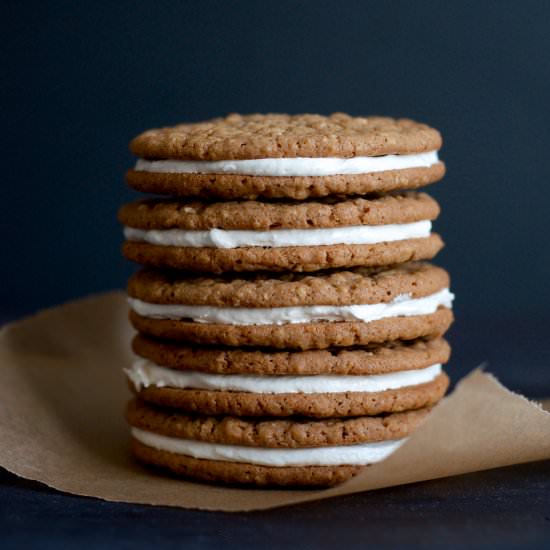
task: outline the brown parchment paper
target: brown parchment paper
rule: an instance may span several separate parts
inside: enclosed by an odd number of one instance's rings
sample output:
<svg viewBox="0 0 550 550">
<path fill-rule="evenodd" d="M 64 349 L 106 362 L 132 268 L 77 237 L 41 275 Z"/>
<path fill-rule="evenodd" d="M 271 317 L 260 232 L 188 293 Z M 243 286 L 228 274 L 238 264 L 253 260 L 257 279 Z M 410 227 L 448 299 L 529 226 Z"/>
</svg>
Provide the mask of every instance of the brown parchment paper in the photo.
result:
<svg viewBox="0 0 550 550">
<path fill-rule="evenodd" d="M 84 299 L 45 311 L 31 318 L 6 326 L 0 333 L 0 466 L 22 477 L 39 481 L 59 490 L 108 500 L 229 511 L 257 510 L 514 464 L 550 458 L 550 414 L 534 403 L 505 389 L 494 377 L 477 370 L 461 381 L 454 392 L 441 402 L 430 417 L 408 442 L 386 460 L 365 469 L 362 474 L 335 488 L 324 490 L 260 490 L 217 487 L 165 477 L 134 463 L 128 452 L 129 435 L 123 417 L 124 406 L 129 395 L 121 370 L 131 359 L 129 344 L 133 332 L 127 322 L 127 307 L 122 292 L 114 292 Z"/>
</svg>

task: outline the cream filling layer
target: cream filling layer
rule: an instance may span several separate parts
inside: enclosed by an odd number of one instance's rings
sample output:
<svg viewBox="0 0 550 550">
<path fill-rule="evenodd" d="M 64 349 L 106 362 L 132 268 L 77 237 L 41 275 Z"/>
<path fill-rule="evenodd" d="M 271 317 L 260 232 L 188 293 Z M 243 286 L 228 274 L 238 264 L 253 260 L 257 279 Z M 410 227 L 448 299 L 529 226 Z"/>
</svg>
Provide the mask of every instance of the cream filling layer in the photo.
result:
<svg viewBox="0 0 550 550">
<path fill-rule="evenodd" d="M 145 302 L 135 298 L 128 298 L 129 305 L 138 314 L 144 317 L 159 319 L 185 319 L 200 323 L 207 323 L 241 325 L 280 325 L 290 323 L 305 323 L 319 321 L 361 321 L 368 322 L 393 317 L 423 315 L 434 313 L 439 306 L 451 307 L 454 295 L 446 288 L 433 294 L 420 298 L 411 298 L 409 294 L 398 295 L 393 301 L 386 303 L 332 306 L 326 305 L 280 307 L 268 308 L 231 308 L 201 305 L 159 304 Z"/>
<path fill-rule="evenodd" d="M 310 448 L 272 448 L 252 447 L 222 444 L 170 437 L 132 427 L 131 432 L 134 438 L 145 445 L 161 451 L 179 454 L 199 459 L 235 462 L 276 467 L 297 466 L 365 465 L 381 461 L 398 449 L 407 439 L 392 440 L 348 445 Z"/>
<path fill-rule="evenodd" d="M 412 168 L 429 167 L 439 162 L 437 150 L 414 154 L 373 156 L 344 158 L 332 157 L 263 158 L 259 159 L 206 161 L 184 160 L 152 160 L 138 159 L 134 169 L 143 172 L 184 174 L 189 173 L 214 174 L 233 174 L 257 176 L 323 176 L 360 174 Z"/>
<path fill-rule="evenodd" d="M 138 358 L 125 373 L 139 392 L 142 387 L 167 387 L 183 389 L 193 389 L 248 392 L 260 394 L 274 394 L 301 393 L 305 394 L 359 392 L 378 392 L 423 384 L 433 381 L 441 372 L 441 364 L 434 364 L 426 368 L 373 375 L 307 375 L 303 376 L 281 375 L 276 376 L 270 375 L 214 374 L 195 371 L 185 371 L 162 367 L 146 359 Z"/>
<path fill-rule="evenodd" d="M 255 230 L 226 230 L 214 228 L 207 230 L 186 230 L 178 229 L 156 230 L 146 230 L 130 227 L 124 227 L 124 236 L 128 241 L 146 242 L 152 245 L 186 247 L 210 247 L 219 248 L 262 247 L 314 246 L 344 244 L 355 245 L 378 243 L 428 237 L 431 231 L 431 223 L 428 219 L 416 222 L 400 224 L 348 226 L 341 227 L 308 229 L 279 229 L 263 231 Z"/>
</svg>

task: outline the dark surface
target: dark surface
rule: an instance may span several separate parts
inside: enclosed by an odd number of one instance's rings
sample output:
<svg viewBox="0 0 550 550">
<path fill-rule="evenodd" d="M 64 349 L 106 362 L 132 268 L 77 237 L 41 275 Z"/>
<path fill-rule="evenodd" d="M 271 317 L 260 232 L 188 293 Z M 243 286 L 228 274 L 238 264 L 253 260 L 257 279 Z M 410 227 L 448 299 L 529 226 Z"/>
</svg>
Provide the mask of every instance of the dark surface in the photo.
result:
<svg viewBox="0 0 550 550">
<path fill-rule="evenodd" d="M 94 291 L 123 285 L 132 268 L 119 257 L 121 232 L 114 216 L 119 205 L 133 196 L 124 186 L 123 174 L 134 162 L 127 150 L 128 139 L 149 127 L 221 115 L 230 111 L 260 111 L 377 113 L 421 119 L 441 129 L 446 143 L 442 155 L 448 166 L 448 177 L 432 189 L 444 208 L 436 226 L 448 245 L 438 260 L 451 271 L 459 315 L 538 315 L 550 309 L 550 293 L 545 291 L 550 265 L 550 244 L 546 228 L 550 187 L 548 183 L 548 146 L 550 134 L 550 2 L 539 0 L 478 2 L 326 0 L 152 2 L 18 1 L 2 2 L 3 77 L 0 98 L 3 106 L 3 190 L 2 233 L 16 238 L 2 239 L 3 279 L 0 295 L 1 306 L 29 311 Z"/>
<path fill-rule="evenodd" d="M 5 473 L 0 476 L 0 548 L 19 548 L 26 545 L 42 548 L 74 547 L 79 548 L 144 548 L 153 546 L 209 549 L 226 548 L 340 548 L 343 543 L 352 547 L 401 546 L 461 548 L 487 547 L 510 548 L 550 548 L 550 461 L 546 461 L 388 489 L 274 510 L 245 514 L 228 514 L 109 503 L 98 500 L 62 494 Z M 550 319 L 545 318 L 516 321 L 481 320 L 472 318 L 459 320 L 450 334 L 455 354 L 447 370 L 455 381 L 483 361 L 510 388 L 531 396 L 550 397 L 550 379 L 548 373 L 550 342 L 546 335 Z"/>
<path fill-rule="evenodd" d="M 487 546 L 502 548 L 548 548 L 550 543 L 550 461 L 546 461 L 354 495 L 292 507 L 259 512 L 233 514 L 196 511 L 105 502 L 57 493 L 37 484 L 19 480 L 8 474 L 0 475 L 1 490 L 0 503 L 2 548 L 20 548 L 27 544 L 40 548 L 144 548 L 148 547 L 217 549 L 222 548 L 298 548 L 387 547 L 411 546 L 416 547 L 473 548 Z"/>
</svg>

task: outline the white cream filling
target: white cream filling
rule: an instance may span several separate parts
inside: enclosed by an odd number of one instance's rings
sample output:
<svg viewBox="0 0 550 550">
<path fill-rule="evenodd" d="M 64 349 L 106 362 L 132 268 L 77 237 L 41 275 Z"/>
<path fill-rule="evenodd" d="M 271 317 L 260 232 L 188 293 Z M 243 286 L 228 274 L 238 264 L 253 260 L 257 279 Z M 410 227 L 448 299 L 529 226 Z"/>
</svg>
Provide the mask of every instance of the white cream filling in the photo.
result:
<svg viewBox="0 0 550 550">
<path fill-rule="evenodd" d="M 158 450 L 184 455 L 199 459 L 203 459 L 234 462 L 279 467 L 291 466 L 324 465 L 365 465 L 381 461 L 397 450 L 407 439 L 394 440 L 337 446 L 309 448 L 272 448 L 252 447 L 222 444 L 170 437 L 132 427 L 131 432 L 133 437 L 143 444 Z"/>
<path fill-rule="evenodd" d="M 423 315 L 434 313 L 440 305 L 451 307 L 454 296 L 447 288 L 422 298 L 412 298 L 407 294 L 398 295 L 393 301 L 386 303 L 333 306 L 325 305 L 264 308 L 231 308 L 201 305 L 165 304 L 150 303 L 134 298 L 128 298 L 129 305 L 138 315 L 158 319 L 187 319 L 200 323 L 209 323 L 239 325 L 280 325 L 290 323 L 305 323 L 319 321 L 361 321 L 368 322 L 391 317 Z"/>
<path fill-rule="evenodd" d="M 384 171 L 423 167 L 429 167 L 439 162 L 437 150 L 423 153 L 400 155 L 391 155 L 343 158 L 331 157 L 265 158 L 259 159 L 239 160 L 199 161 L 191 160 L 152 160 L 138 159 L 135 167 L 135 171 L 162 173 L 236 174 L 258 176 L 323 176 L 372 173 Z"/>
<path fill-rule="evenodd" d="M 125 373 L 139 392 L 142 387 L 148 386 L 223 391 L 236 391 L 269 394 L 302 393 L 306 394 L 358 392 L 378 392 L 423 384 L 433 381 L 441 372 L 441 364 L 436 364 L 420 369 L 372 375 L 306 375 L 302 376 L 276 375 L 213 374 L 196 371 L 184 371 L 162 367 L 146 359 L 138 358 Z"/>
<path fill-rule="evenodd" d="M 386 242 L 428 237 L 431 231 L 431 223 L 428 219 L 416 222 L 400 224 L 347 226 L 340 227 L 309 229 L 280 229 L 263 231 L 255 230 L 225 230 L 216 228 L 208 230 L 186 230 L 178 229 L 156 230 L 146 230 L 129 227 L 124 227 L 124 235 L 127 240 L 142 242 L 163 246 L 232 248 L 245 247 L 272 247 L 332 245 L 345 243 L 350 245 L 371 244 Z"/>
</svg>

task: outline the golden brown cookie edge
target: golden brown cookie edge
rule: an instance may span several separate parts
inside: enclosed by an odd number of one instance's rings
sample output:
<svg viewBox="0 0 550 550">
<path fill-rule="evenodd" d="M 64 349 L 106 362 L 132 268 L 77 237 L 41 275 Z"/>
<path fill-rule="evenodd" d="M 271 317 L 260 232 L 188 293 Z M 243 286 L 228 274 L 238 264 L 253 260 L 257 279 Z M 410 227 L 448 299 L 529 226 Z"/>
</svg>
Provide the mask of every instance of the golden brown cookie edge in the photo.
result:
<svg viewBox="0 0 550 550">
<path fill-rule="evenodd" d="M 309 466 L 275 467 L 233 462 L 197 459 L 184 455 L 157 450 L 141 443 L 132 437 L 132 452 L 137 459 L 146 464 L 158 466 L 168 470 L 178 475 L 204 482 L 261 486 L 291 486 L 324 487 L 332 486 L 342 482 L 357 474 L 364 466 L 345 465 L 341 466 Z"/>
<path fill-rule="evenodd" d="M 306 114 L 291 115 L 280 113 L 240 115 L 235 113 L 227 116 L 199 122 L 178 124 L 174 126 L 147 130 L 133 139 L 130 144 L 131 151 L 137 156 L 149 159 L 227 160 L 236 159 L 311 157 L 336 157 L 375 156 L 394 154 L 411 154 L 439 150 L 442 144 L 441 133 L 426 124 L 408 119 L 376 116 L 354 117 L 344 113 L 334 113 L 330 115 Z"/>
<path fill-rule="evenodd" d="M 269 325 L 259 325 L 247 326 L 202 324 L 192 322 L 145 318 L 130 310 L 130 321 L 136 330 L 155 337 L 203 345 L 220 345 L 232 347 L 250 346 L 289 349 L 324 349 L 332 347 L 358 346 L 397 340 L 411 340 L 419 338 L 432 338 L 442 336 L 449 328 L 453 320 L 452 310 L 442 306 L 434 314 L 383 319 L 367 323 L 363 322 L 324 322 L 305 324 Z"/>
<path fill-rule="evenodd" d="M 244 308 L 264 308 L 323 305 L 346 305 L 387 303 L 404 294 L 414 298 L 425 297 L 450 286 L 450 275 L 442 268 L 426 262 L 410 262 L 394 266 L 360 267 L 311 273 L 288 272 L 282 273 L 242 273 L 227 275 L 193 275 L 179 271 L 165 271 L 145 268 L 135 273 L 128 281 L 128 293 L 130 297 L 154 304 L 176 304 Z"/>
<path fill-rule="evenodd" d="M 127 184 L 136 191 L 152 194 L 225 200 L 240 199 L 279 199 L 286 198 L 299 200 L 324 197 L 331 195 L 361 195 L 419 188 L 437 182 L 444 177 L 446 169 L 444 163 L 440 161 L 432 166 L 423 168 L 413 168 L 352 175 L 320 176 L 252 176 L 228 174 L 178 174 L 143 172 L 130 169 L 126 175 Z"/>
<path fill-rule="evenodd" d="M 416 409 L 432 406 L 442 398 L 449 385 L 449 377 L 443 371 L 436 379 L 428 383 L 380 392 L 358 392 L 305 394 L 301 393 L 273 394 L 258 394 L 246 392 L 199 390 L 149 386 L 135 391 L 139 399 L 160 406 L 183 411 L 190 414 L 217 415 L 286 417 L 296 415 L 315 418 L 350 417 L 357 416 L 371 416 Z"/>
<path fill-rule="evenodd" d="M 133 338 L 132 349 L 135 354 L 156 364 L 168 368 L 204 372 L 217 374 L 305 375 L 327 374 L 336 375 L 370 375 L 425 368 L 433 364 L 446 364 L 450 356 L 450 347 L 446 339 L 420 340 L 408 342 L 394 342 L 362 348 L 339 348 L 332 350 L 290 351 L 220 348 L 201 346 L 190 346 L 184 342 L 179 343 L 150 338 L 143 334 L 138 334 Z"/>
<path fill-rule="evenodd" d="M 124 204 L 118 212 L 118 220 L 125 226 L 145 230 L 157 230 L 180 229 L 188 231 L 206 231 L 211 229 L 261 231 L 270 231 L 284 229 L 312 229 L 358 226 L 376 226 L 392 224 L 406 224 L 424 220 L 434 220 L 440 214 L 440 207 L 436 200 L 425 193 L 413 192 L 400 193 L 362 197 L 335 197 L 304 201 L 283 201 L 273 202 L 245 200 L 217 202 L 159 198 L 144 199 Z"/>
<path fill-rule="evenodd" d="M 432 409 L 428 407 L 376 416 L 364 416 L 348 418 L 329 418 L 317 419 L 298 417 L 283 418 L 265 417 L 208 416 L 184 413 L 180 410 L 162 408 L 138 399 L 133 399 L 128 404 L 125 417 L 130 426 L 169 437 L 232 445 L 272 448 L 296 448 L 344 445 L 399 439 L 409 436 L 427 417 Z"/>
<path fill-rule="evenodd" d="M 373 267 L 433 259 L 444 246 L 442 239 L 437 233 L 432 233 L 429 237 L 371 244 L 357 245 L 340 244 L 334 245 L 271 248 L 265 247 L 244 247 L 228 249 L 223 248 L 159 246 L 143 242 L 127 241 L 123 244 L 122 253 L 126 258 L 139 264 L 159 269 L 186 270 L 217 274 L 229 272 L 281 271 L 310 272 L 336 268 L 345 269 L 362 266 Z"/>
</svg>

